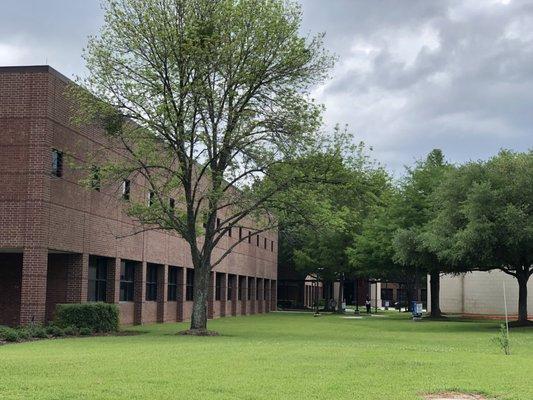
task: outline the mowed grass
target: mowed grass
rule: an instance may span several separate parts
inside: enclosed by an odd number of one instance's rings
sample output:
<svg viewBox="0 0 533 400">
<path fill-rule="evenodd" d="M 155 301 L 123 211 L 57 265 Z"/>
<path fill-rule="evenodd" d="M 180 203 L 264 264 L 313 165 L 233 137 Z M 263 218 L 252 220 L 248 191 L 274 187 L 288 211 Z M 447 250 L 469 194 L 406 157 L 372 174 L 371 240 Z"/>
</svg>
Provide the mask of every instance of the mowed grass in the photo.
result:
<svg viewBox="0 0 533 400">
<path fill-rule="evenodd" d="M 209 322 L 209 328 L 220 331 L 221 337 L 176 337 L 175 332 L 185 328 L 187 324 L 166 324 L 127 328 L 143 333 L 135 336 L 101 337 L 49 340 L 21 344 L 0 346 L 0 399 L 166 399 L 348 399 L 389 400 L 418 399 L 424 393 L 454 390 L 484 394 L 494 398 L 524 400 L 533 398 L 533 330 L 515 330 L 511 332 L 512 356 L 504 356 L 490 339 L 498 335 L 498 323 L 457 321 L 413 322 L 405 315 L 390 313 L 383 317 L 366 317 L 362 319 L 346 319 L 334 314 L 317 318 L 305 313 L 274 313 L 265 315 L 221 319 Z"/>
</svg>

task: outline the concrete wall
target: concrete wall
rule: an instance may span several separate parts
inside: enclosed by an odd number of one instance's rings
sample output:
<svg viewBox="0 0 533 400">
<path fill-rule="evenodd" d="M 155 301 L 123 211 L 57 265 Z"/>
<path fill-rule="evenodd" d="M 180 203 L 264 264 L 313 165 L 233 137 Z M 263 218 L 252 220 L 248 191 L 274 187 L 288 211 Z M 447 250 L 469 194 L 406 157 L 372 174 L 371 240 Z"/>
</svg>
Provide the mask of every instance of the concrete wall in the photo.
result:
<svg viewBox="0 0 533 400">
<path fill-rule="evenodd" d="M 489 272 L 474 272 L 457 276 L 447 275 L 441 276 L 440 306 L 443 313 L 449 313 L 471 315 L 496 316 L 504 316 L 504 306 L 503 285 L 505 284 L 507 299 L 507 304 L 508 312 L 513 316 L 517 315 L 518 309 L 518 284 L 515 278 L 497 270 Z M 529 314 L 533 317 L 533 280 L 530 280 L 528 287 L 529 294 L 528 305 Z M 430 290 L 428 283 L 428 294 Z"/>
</svg>

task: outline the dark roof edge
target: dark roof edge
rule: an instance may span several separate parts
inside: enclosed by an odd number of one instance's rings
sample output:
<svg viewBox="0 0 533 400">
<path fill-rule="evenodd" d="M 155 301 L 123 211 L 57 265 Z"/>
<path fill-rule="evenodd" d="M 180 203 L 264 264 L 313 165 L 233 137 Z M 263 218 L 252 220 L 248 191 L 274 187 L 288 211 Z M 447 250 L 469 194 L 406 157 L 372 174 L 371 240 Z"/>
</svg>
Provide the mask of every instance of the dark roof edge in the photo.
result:
<svg viewBox="0 0 533 400">
<path fill-rule="evenodd" d="M 0 74 L 5 73 L 48 73 L 52 74 L 62 80 L 66 83 L 74 82 L 62 74 L 52 67 L 48 65 L 28 65 L 26 66 L 0 66 Z"/>
</svg>

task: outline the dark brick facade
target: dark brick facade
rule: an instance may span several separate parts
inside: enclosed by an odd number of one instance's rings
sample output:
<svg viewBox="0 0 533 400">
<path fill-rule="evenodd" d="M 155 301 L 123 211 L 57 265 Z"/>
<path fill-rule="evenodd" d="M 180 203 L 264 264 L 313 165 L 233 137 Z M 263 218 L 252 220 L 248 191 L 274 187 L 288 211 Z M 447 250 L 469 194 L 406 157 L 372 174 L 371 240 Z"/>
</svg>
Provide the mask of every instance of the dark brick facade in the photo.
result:
<svg viewBox="0 0 533 400">
<path fill-rule="evenodd" d="M 150 231 L 132 235 L 137 225 L 122 210 L 118 184 L 114 187 L 102 187 L 100 191 L 92 191 L 80 186 L 81 173 L 65 161 L 62 177 L 52 176 L 52 148 L 61 151 L 75 162 L 83 161 L 86 154 L 98 149 L 118 155 L 102 132 L 90 127 L 72 126 L 70 108 L 65 92 L 69 80 L 48 66 L 30 67 L 0 67 L 0 194 L 0 325 L 22 325 L 30 323 L 44 323 L 52 318 L 57 303 L 87 302 L 90 295 L 89 280 L 89 263 L 96 262 L 105 264 L 105 291 L 102 295 L 105 301 L 119 304 L 122 323 L 137 323 L 182 321 L 190 318 L 193 303 L 185 298 L 186 272 L 192 265 L 186 243 L 178 236 L 157 231 Z M 255 240 L 241 244 L 213 271 L 208 310 L 211 318 L 228 315 L 239 315 L 273 310 L 276 304 L 277 254 L 277 233 L 261 234 L 260 247 Z M 133 301 L 120 301 L 120 273 L 122 260 L 134 264 Z M 157 297 L 146 301 L 146 278 L 150 264 L 157 269 Z M 170 267 L 178 267 L 177 300 L 168 301 L 168 272 Z M 136 180 L 131 185 L 131 198 L 146 198 L 147 194 L 142 181 Z M 220 243 L 220 253 L 237 239 L 227 236 Z M 241 284 L 253 291 L 249 301 L 247 295 L 238 296 Z M 219 300 L 215 300 L 217 273 L 221 284 Z M 229 279 L 233 289 L 229 300 L 227 289 Z"/>
</svg>

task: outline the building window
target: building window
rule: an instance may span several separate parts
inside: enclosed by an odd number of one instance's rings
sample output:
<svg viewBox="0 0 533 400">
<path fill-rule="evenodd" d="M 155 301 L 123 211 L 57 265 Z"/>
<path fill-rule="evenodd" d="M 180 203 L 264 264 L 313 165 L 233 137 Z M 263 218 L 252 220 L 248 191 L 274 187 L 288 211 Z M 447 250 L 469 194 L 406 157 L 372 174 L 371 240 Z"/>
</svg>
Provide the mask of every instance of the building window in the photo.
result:
<svg viewBox="0 0 533 400">
<path fill-rule="evenodd" d="M 148 196 L 148 204 L 150 207 L 154 205 L 155 197 L 155 193 L 153 191 L 149 191 Z"/>
<path fill-rule="evenodd" d="M 267 281 L 264 285 L 263 296 L 263 300 L 267 300 L 267 293 L 269 289 L 268 288 L 268 283 Z"/>
<path fill-rule="evenodd" d="M 186 301 L 193 301 L 194 295 L 194 269 L 193 269 L 188 268 L 186 274 Z"/>
<path fill-rule="evenodd" d="M 101 185 L 101 179 L 100 168 L 97 166 L 92 165 L 91 170 L 91 189 L 98 191 L 100 191 Z"/>
<path fill-rule="evenodd" d="M 219 228 L 221 223 L 221 222 L 220 218 L 217 218 L 216 221 L 216 227 Z"/>
<path fill-rule="evenodd" d="M 260 237 L 258 234 L 256 237 L 256 244 L 258 248 L 260 245 Z"/>
<path fill-rule="evenodd" d="M 267 249 L 267 238 L 264 238 L 264 249 Z"/>
<path fill-rule="evenodd" d="M 271 241 L 271 252 L 275 251 L 274 250 L 274 241 Z"/>
<path fill-rule="evenodd" d="M 227 292 L 227 300 L 230 301 L 231 301 L 233 296 L 234 284 L 235 276 L 233 275 L 228 275 Z"/>
<path fill-rule="evenodd" d="M 248 231 L 248 243 L 251 244 L 251 231 Z"/>
<path fill-rule="evenodd" d="M 146 280 L 146 301 L 157 301 L 158 271 L 158 266 L 150 263 L 147 267 Z"/>
<path fill-rule="evenodd" d="M 178 299 L 178 268 L 176 267 L 169 267 L 168 272 L 168 291 L 167 300 L 170 301 L 177 301 Z"/>
<path fill-rule="evenodd" d="M 88 301 L 95 302 L 106 301 L 107 275 L 107 259 L 99 257 L 91 258 L 89 265 L 88 288 Z"/>
<path fill-rule="evenodd" d="M 127 201 L 130 200 L 131 181 L 127 179 L 125 180 L 123 180 L 122 187 L 122 198 Z"/>
<path fill-rule="evenodd" d="M 171 210 L 174 210 L 175 208 L 175 200 L 174 198 L 170 198 L 169 201 L 169 206 Z"/>
<path fill-rule="evenodd" d="M 242 239 L 243 237 L 243 231 L 242 227 L 239 227 L 239 239 Z"/>
<path fill-rule="evenodd" d="M 222 296 L 220 295 L 222 294 L 223 274 L 217 273 L 215 273 L 215 299 L 216 301 L 220 301 Z"/>
<path fill-rule="evenodd" d="M 252 299 L 252 278 L 248 278 L 248 286 L 247 295 L 247 299 L 250 300 Z"/>
<path fill-rule="evenodd" d="M 120 280 L 120 301 L 129 302 L 134 301 L 134 283 L 135 265 L 133 262 L 125 261 L 121 261 Z"/>
<path fill-rule="evenodd" d="M 260 281 L 258 280 L 256 280 L 256 290 L 255 292 L 256 296 L 256 300 L 259 300 L 260 298 L 259 293 L 260 295 L 259 291 L 260 287 Z"/>
<path fill-rule="evenodd" d="M 232 227 L 229 227 L 228 232 L 228 236 L 231 237 L 232 237 Z"/>
<path fill-rule="evenodd" d="M 239 283 L 238 300 L 242 300 L 246 298 L 246 277 L 240 277 Z"/>
<path fill-rule="evenodd" d="M 57 177 L 61 177 L 63 174 L 63 152 L 60 151 L 56 149 L 52 149 L 52 175 L 53 175 Z"/>
</svg>

